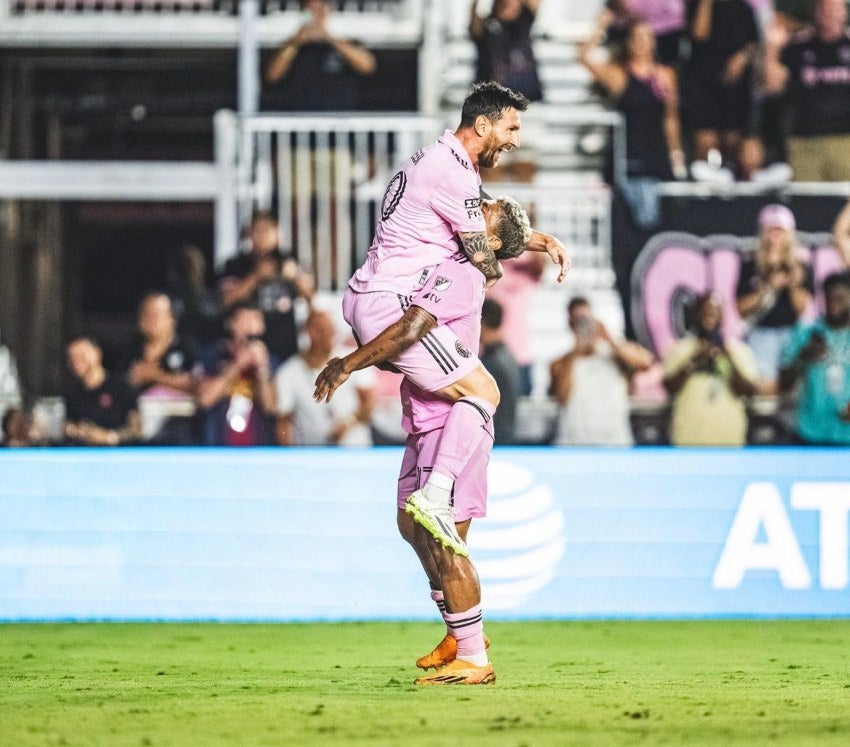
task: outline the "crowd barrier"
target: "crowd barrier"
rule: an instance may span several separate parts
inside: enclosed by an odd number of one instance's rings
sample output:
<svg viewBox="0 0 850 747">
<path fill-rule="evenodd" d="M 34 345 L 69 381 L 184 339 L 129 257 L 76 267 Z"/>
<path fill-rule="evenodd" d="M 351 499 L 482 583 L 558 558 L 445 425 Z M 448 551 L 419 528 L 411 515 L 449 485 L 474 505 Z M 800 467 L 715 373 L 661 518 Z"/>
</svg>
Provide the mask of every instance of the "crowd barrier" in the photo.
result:
<svg viewBox="0 0 850 747">
<path fill-rule="evenodd" d="M 394 496 L 400 448 L 365 450 L 36 450 L 0 453 L 0 620 L 299 620 L 433 619 L 435 612 L 413 553 L 396 534 Z M 483 581 L 484 606 L 490 619 L 549 618 L 675 618 L 741 616 L 847 616 L 850 612 L 848 585 L 848 511 L 850 507 L 850 461 L 838 450 L 600 450 L 507 448 L 496 450 L 490 470 L 489 518 L 472 523 L 471 549 Z"/>
</svg>

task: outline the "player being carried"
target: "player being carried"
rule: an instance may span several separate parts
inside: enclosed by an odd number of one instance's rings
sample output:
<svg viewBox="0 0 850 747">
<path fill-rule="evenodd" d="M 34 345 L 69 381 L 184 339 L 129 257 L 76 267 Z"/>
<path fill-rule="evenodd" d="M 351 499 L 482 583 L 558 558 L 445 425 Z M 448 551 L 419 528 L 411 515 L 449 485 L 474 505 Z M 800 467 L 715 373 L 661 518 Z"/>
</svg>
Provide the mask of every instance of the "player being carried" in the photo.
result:
<svg viewBox="0 0 850 747">
<path fill-rule="evenodd" d="M 472 518 L 486 515 L 487 467 L 494 437 L 492 418 L 479 411 L 481 437 L 463 465 L 459 465 L 454 477 L 450 511 L 446 517 L 436 515 L 464 545 L 461 553 L 433 535 L 411 506 L 409 496 L 417 494 L 428 475 L 433 474 L 436 457 L 446 438 L 446 427 L 455 409 L 452 402 L 415 384 L 413 378 L 405 375 L 400 390 L 403 409 L 402 425 L 408 436 L 398 483 L 397 520 L 400 533 L 415 550 L 430 582 L 431 594 L 447 626 L 447 633 L 435 650 L 416 661 L 421 669 L 437 668 L 436 672 L 415 680 L 420 685 L 489 684 L 495 681 L 495 673 L 488 659 L 483 628 L 479 579 L 464 544 Z M 342 373 L 330 373 L 338 368 L 330 364 L 318 377 L 316 394 L 319 399 L 329 399 L 337 387 L 348 378 L 348 372 L 390 360 L 402 371 L 416 371 L 428 353 L 423 353 L 424 343 L 438 331 L 453 336 L 455 349 L 465 351 L 470 359 L 478 360 L 471 350 L 478 347 L 481 311 L 487 279 L 461 251 L 436 267 L 423 287 L 411 297 L 402 318 L 343 359 Z M 511 198 L 501 197 L 494 201 L 486 200 L 481 204 L 489 246 L 499 260 L 515 257 L 522 252 L 531 231 L 526 213 Z"/>
</svg>

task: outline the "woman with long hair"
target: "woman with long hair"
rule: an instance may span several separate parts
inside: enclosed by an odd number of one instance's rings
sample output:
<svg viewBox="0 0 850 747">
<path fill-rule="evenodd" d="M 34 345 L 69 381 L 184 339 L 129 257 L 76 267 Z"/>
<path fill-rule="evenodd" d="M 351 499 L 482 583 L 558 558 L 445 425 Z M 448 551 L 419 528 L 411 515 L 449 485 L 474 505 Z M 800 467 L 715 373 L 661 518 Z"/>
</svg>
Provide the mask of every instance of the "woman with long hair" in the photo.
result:
<svg viewBox="0 0 850 747">
<path fill-rule="evenodd" d="M 742 263 L 736 295 L 738 311 L 747 328 L 746 338 L 757 357 L 761 377 L 776 382 L 782 350 L 791 339 L 794 327 L 806 311 L 812 299 L 813 287 L 811 275 L 801 258 L 794 215 L 785 205 L 771 204 L 762 209 L 758 219 L 759 235 L 757 246 L 752 258 Z"/>
</svg>

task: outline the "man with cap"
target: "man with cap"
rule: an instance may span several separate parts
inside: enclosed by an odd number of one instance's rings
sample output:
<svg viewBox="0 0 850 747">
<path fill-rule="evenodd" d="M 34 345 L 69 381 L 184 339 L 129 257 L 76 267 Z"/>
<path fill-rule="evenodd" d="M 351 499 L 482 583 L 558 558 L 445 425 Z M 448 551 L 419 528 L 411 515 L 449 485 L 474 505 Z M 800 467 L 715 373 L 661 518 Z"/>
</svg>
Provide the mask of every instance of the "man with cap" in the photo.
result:
<svg viewBox="0 0 850 747">
<path fill-rule="evenodd" d="M 745 324 L 746 338 L 758 361 L 760 377 L 768 382 L 776 382 L 782 350 L 790 340 L 795 326 L 804 313 L 812 298 L 813 286 L 810 270 L 800 259 L 794 214 L 785 205 L 771 204 L 763 208 L 758 217 L 759 236 L 757 247 L 752 257 L 742 262 L 736 294 L 738 311 Z"/>
</svg>

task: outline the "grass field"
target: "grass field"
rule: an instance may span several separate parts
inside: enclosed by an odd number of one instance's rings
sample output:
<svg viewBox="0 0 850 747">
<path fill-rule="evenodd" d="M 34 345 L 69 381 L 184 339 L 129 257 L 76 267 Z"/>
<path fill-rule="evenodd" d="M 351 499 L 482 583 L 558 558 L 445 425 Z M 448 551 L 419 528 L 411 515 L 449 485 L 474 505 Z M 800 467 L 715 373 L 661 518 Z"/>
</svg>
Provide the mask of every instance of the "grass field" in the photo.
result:
<svg viewBox="0 0 850 747">
<path fill-rule="evenodd" d="M 367 623 L 304 625 L 128 624 L 0 625 L 0 745 L 330 744 L 415 745 L 688 744 L 850 744 L 850 621 L 721 622 L 564 622 L 488 624 L 498 681 L 494 687 L 417 688 L 411 684 L 417 671 L 411 662 L 438 641 L 442 629 L 436 624 Z"/>
</svg>

